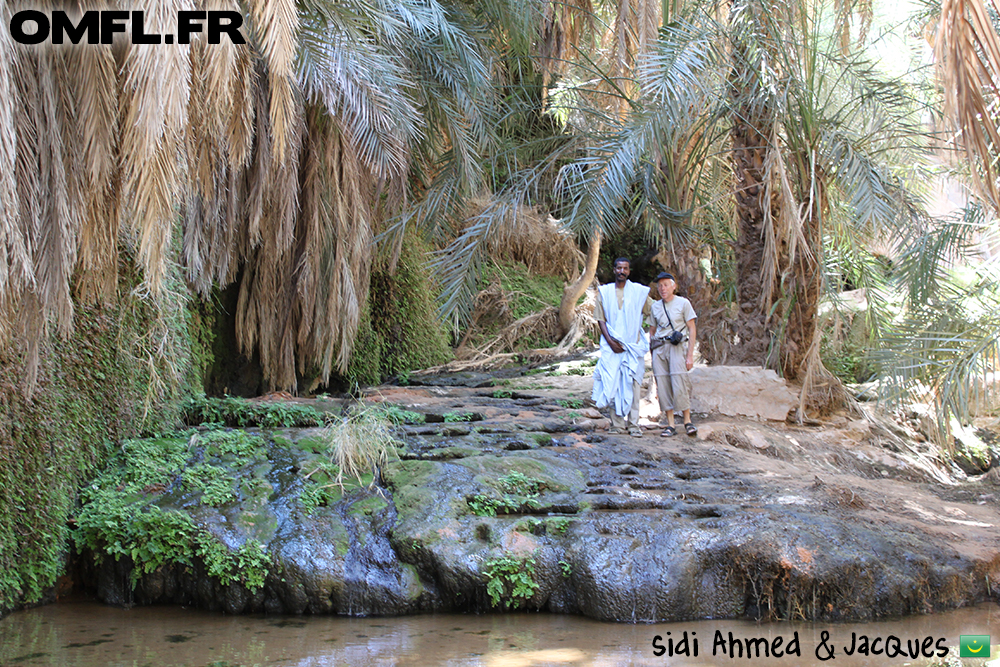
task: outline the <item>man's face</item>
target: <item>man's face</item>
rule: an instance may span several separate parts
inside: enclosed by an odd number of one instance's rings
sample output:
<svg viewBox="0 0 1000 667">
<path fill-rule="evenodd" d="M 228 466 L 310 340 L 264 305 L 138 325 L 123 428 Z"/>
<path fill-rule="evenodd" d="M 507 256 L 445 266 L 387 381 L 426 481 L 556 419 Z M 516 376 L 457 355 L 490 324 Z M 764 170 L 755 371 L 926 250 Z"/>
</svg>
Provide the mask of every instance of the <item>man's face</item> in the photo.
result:
<svg viewBox="0 0 1000 667">
<path fill-rule="evenodd" d="M 615 282 L 622 285 L 627 279 L 630 274 L 630 263 L 622 261 L 615 264 L 614 269 Z"/>
<path fill-rule="evenodd" d="M 661 299 L 668 300 L 673 296 L 676 288 L 676 284 L 674 280 L 665 277 L 658 282 L 658 288 Z"/>
</svg>

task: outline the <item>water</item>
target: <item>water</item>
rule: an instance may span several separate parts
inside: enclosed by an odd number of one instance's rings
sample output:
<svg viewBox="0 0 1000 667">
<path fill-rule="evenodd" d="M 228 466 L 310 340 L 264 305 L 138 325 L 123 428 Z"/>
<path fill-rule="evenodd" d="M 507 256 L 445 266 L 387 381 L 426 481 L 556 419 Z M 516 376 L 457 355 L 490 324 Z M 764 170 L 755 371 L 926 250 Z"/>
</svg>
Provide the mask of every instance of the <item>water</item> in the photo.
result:
<svg viewBox="0 0 1000 667">
<path fill-rule="evenodd" d="M 543 614 L 439 615 L 381 618 L 229 616 L 174 607 L 118 609 L 78 599 L 13 614 L 0 621 L 0 665 L 7 667 L 26 665 L 127 666 L 131 667 L 172 665 L 226 667 L 258 665 L 313 667 L 332 665 L 350 667 L 446 665 L 450 667 L 504 667 L 658 665 L 726 665 L 783 666 L 820 665 L 839 667 L 902 665 L 1000 665 L 1000 607 L 992 603 L 941 614 L 864 624 L 756 623 L 729 620 L 647 625 L 602 623 L 579 617 Z M 906 641 L 930 637 L 951 649 L 948 659 L 844 655 L 844 646 L 850 647 L 852 632 L 872 640 L 896 635 L 905 651 Z M 781 635 L 783 649 L 798 631 L 801 655 L 751 659 L 712 655 L 712 644 L 717 630 L 727 642 L 730 631 L 737 640 L 765 637 L 770 645 Z M 963 634 L 991 635 L 993 661 L 957 659 L 959 638 Z M 657 634 L 666 648 L 668 635 L 677 642 L 685 631 L 699 642 L 699 656 L 654 656 L 652 641 Z M 832 660 L 820 661 L 814 653 L 825 631 L 835 652 Z"/>
</svg>

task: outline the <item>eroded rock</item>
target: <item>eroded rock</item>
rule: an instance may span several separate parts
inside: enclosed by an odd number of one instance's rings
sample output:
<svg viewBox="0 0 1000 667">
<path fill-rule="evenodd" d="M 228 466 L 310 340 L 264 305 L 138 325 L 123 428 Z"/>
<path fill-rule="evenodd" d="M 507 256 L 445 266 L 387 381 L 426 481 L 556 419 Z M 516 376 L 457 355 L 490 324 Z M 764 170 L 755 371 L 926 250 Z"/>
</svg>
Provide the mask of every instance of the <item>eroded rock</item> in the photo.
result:
<svg viewBox="0 0 1000 667">
<path fill-rule="evenodd" d="M 965 501 L 913 466 L 905 454 L 873 446 L 867 424 L 845 421 L 822 437 L 805 427 L 717 418 L 702 424 L 698 438 L 661 438 L 657 429 L 637 439 L 594 430 L 599 421 L 560 410 L 539 415 L 537 398 L 526 392 L 522 396 L 476 397 L 477 421 L 400 426 L 400 457 L 383 465 L 377 485 L 355 487 L 308 510 L 303 503 L 321 442 L 319 428 L 271 433 L 264 459 L 243 465 L 244 475 L 261 479 L 256 492 L 219 507 L 207 506 L 175 481 L 171 491 L 153 490 L 161 509 L 187 513 L 230 550 L 258 539 L 270 560 L 264 584 L 253 588 L 239 578 L 223 586 L 200 559 L 167 565 L 138 577 L 133 589 L 131 559 L 106 557 L 87 574 L 102 599 L 114 604 L 176 603 L 231 612 L 373 614 L 528 609 L 580 614 L 603 620 L 642 622 L 734 617 L 856 620 L 916 613 L 974 603 L 996 594 L 987 582 L 1000 579 L 1000 530 L 995 501 Z M 395 393 L 403 408 L 441 415 L 462 397 L 442 394 L 437 405 L 423 392 L 406 405 L 404 392 Z"/>
</svg>

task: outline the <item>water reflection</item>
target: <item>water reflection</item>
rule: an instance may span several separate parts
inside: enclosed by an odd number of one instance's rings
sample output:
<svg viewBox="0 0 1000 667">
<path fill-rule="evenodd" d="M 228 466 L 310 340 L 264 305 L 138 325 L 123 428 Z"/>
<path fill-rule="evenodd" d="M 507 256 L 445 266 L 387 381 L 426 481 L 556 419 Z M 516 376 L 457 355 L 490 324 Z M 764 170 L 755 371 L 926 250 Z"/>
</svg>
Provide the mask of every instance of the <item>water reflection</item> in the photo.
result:
<svg viewBox="0 0 1000 667">
<path fill-rule="evenodd" d="M 453 615 L 355 619 L 336 617 L 233 617 L 173 607 L 152 607 L 121 610 L 86 601 L 71 601 L 14 614 L 0 620 L 0 665 L 152 666 L 173 665 L 222 667 L 264 665 L 307 667 L 337 665 L 346 667 L 444 665 L 451 667 L 540 667 L 548 665 L 602 667 L 633 665 L 722 665 L 858 667 L 864 665 L 1000 665 L 1000 606 L 989 604 L 942 614 L 865 624 L 756 623 L 730 620 L 648 625 L 608 624 L 577 617 L 541 614 Z M 881 636 L 880 649 L 890 635 L 898 637 L 905 652 L 908 640 L 943 639 L 940 645 L 950 647 L 947 659 L 875 656 L 845 655 L 852 642 L 852 632 L 859 647 L 862 634 L 871 642 Z M 802 656 L 740 658 L 711 653 L 716 632 L 727 642 L 730 631 L 738 642 L 763 637 L 771 648 L 779 636 L 784 651 L 797 631 Z M 958 660 L 958 641 L 961 634 L 992 635 L 992 660 Z M 672 638 L 675 648 L 686 630 L 689 656 L 654 656 L 652 641 L 659 634 L 664 648 Z M 819 661 L 814 653 L 824 637 L 834 651 L 833 660 Z M 693 639 L 698 638 L 699 656 L 693 656 Z"/>
</svg>

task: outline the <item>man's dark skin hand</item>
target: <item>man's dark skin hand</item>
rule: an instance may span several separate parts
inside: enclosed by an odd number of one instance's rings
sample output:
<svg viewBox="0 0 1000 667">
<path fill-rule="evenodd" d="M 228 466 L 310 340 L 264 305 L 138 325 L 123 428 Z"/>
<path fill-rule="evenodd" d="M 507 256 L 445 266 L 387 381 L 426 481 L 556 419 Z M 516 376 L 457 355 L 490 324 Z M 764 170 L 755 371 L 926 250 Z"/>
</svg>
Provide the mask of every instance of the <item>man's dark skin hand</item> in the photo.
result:
<svg viewBox="0 0 1000 667">
<path fill-rule="evenodd" d="M 623 289 L 630 273 L 630 264 L 626 261 L 618 261 L 614 267 L 614 273 L 616 289 Z M 620 353 L 624 352 L 624 347 L 622 343 L 610 335 L 605 321 L 600 321 L 599 325 L 603 336 L 611 348 L 616 353 Z M 603 304 L 605 311 L 610 307 L 618 306 L 614 304 Z"/>
</svg>

